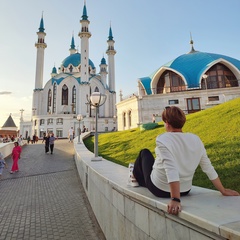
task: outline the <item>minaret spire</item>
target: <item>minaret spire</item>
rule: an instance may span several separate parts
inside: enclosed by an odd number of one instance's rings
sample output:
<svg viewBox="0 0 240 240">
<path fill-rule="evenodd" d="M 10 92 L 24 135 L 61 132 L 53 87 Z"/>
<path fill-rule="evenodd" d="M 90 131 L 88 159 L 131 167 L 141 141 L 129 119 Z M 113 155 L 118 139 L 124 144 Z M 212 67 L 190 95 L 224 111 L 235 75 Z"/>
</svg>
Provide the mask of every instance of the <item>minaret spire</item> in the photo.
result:
<svg viewBox="0 0 240 240">
<path fill-rule="evenodd" d="M 116 53 L 115 48 L 114 50 L 114 45 L 115 41 L 113 40 L 113 36 L 112 31 L 111 24 L 110 24 L 108 40 L 107 41 L 108 45 L 108 49 L 107 49 L 106 53 L 108 56 L 108 63 L 109 69 L 108 67 L 109 73 L 109 87 L 110 91 L 115 91 L 115 65 L 114 56 Z"/>
<path fill-rule="evenodd" d="M 37 43 L 36 41 L 35 46 L 37 49 L 36 67 L 35 82 L 35 87 L 33 95 L 33 105 L 32 107 L 37 110 L 36 115 L 40 110 L 41 104 L 40 95 L 40 91 L 44 90 L 43 89 L 43 82 L 44 62 L 44 52 L 47 45 L 45 42 L 45 38 L 46 34 L 44 31 L 45 30 L 44 25 L 43 17 L 43 13 L 42 11 L 42 16 L 40 22 L 39 31 L 37 32 L 38 38 Z"/>
<path fill-rule="evenodd" d="M 114 46 L 115 40 L 114 42 L 113 37 L 111 24 L 110 22 L 109 34 L 107 42 L 108 46 L 106 53 L 108 56 L 108 84 L 109 90 L 112 94 L 108 102 L 109 102 L 109 113 L 108 113 L 110 117 L 116 116 L 116 112 L 115 108 L 116 102 L 115 81 L 115 59 L 114 57 L 116 53 Z"/>
<path fill-rule="evenodd" d="M 80 31 L 78 35 L 81 39 L 81 81 L 84 82 L 88 82 L 89 80 L 89 39 L 91 36 L 91 34 L 88 29 L 90 22 L 88 19 L 87 13 L 86 2 L 84 1 L 83 13 L 82 18 L 80 21 L 81 25 L 81 33 Z"/>
<path fill-rule="evenodd" d="M 76 53 L 75 44 L 74 37 L 74 33 L 72 33 L 72 36 L 71 43 L 69 51 L 70 51 L 70 55 Z"/>
</svg>

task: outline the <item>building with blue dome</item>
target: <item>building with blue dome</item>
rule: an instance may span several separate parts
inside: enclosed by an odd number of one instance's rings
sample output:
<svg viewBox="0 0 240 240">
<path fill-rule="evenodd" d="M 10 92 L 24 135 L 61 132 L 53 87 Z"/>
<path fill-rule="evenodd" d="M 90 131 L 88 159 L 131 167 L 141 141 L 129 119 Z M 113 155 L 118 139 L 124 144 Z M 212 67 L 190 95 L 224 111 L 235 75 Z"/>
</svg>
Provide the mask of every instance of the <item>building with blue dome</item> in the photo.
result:
<svg viewBox="0 0 240 240">
<path fill-rule="evenodd" d="M 187 114 L 202 110 L 207 108 L 230 100 L 235 98 L 240 97 L 240 61 L 231 57 L 219 54 L 196 51 L 194 48 L 192 39 L 190 40 L 191 51 L 176 58 L 160 67 L 147 77 L 138 78 L 138 93 L 124 98 L 120 93 L 120 101 L 117 105 L 118 130 L 122 130 L 134 128 L 144 123 L 155 121 L 161 121 L 161 114 L 165 106 L 174 105 L 180 107 Z"/>
<path fill-rule="evenodd" d="M 115 61 L 114 57 L 116 53 L 114 45 L 112 30 L 110 26 L 106 52 L 108 59 L 108 65 L 104 56 L 99 64 L 100 69 L 98 73 L 94 64 L 89 57 L 89 39 L 91 35 L 89 28 L 90 21 L 88 19 L 86 3 L 84 3 L 83 11 L 80 23 L 80 31 L 78 35 L 80 39 L 80 53 L 75 49 L 75 40 L 73 35 L 70 44 L 69 55 L 62 61 L 61 66 L 52 68 L 51 77 L 43 86 L 44 53 L 47 46 L 45 39 L 46 34 L 45 32 L 43 16 L 40 21 L 40 25 L 37 34 L 38 38 L 35 46 L 37 50 L 36 67 L 35 84 L 33 92 L 32 113 L 32 120 L 27 122 L 23 120 L 23 115 L 20 119 L 20 134 L 25 137 L 34 135 L 42 137 L 44 133 L 53 133 L 59 137 L 68 137 L 68 131 L 72 126 L 76 134 L 80 123 L 77 119 L 78 114 L 82 116 L 81 129 L 83 126 L 90 131 L 95 131 L 95 115 L 96 108 L 91 107 L 89 100 L 93 92 L 98 92 L 106 96 L 106 102 L 99 108 L 98 117 L 98 131 L 110 131 L 116 128 L 115 118 L 116 112 L 115 107 L 116 103 L 115 80 Z"/>
</svg>

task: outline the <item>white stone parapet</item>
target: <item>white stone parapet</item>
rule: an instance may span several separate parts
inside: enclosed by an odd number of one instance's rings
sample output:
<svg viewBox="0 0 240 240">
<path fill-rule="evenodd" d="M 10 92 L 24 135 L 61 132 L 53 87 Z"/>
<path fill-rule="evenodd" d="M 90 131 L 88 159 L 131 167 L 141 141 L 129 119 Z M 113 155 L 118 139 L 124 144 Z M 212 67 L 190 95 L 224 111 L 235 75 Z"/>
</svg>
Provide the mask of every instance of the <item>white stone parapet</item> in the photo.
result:
<svg viewBox="0 0 240 240">
<path fill-rule="evenodd" d="M 103 159 L 102 161 L 93 162 L 91 160 L 94 154 L 88 151 L 83 144 L 77 144 L 77 139 L 75 139 L 75 159 L 79 175 L 87 195 L 92 208 L 103 232 L 108 240 L 118 239 L 125 240 L 140 240 L 144 239 L 159 240 L 174 240 L 182 239 L 187 240 L 206 239 L 228 239 L 235 240 L 240 239 L 240 197 L 227 197 L 223 196 L 217 191 L 194 186 L 188 196 L 182 197 L 182 212 L 177 216 L 167 214 L 167 205 L 170 199 L 159 198 L 150 193 L 146 188 L 140 187 L 131 187 L 127 185 L 128 175 L 128 168 Z M 84 137 L 83 133 L 80 137 Z"/>
</svg>

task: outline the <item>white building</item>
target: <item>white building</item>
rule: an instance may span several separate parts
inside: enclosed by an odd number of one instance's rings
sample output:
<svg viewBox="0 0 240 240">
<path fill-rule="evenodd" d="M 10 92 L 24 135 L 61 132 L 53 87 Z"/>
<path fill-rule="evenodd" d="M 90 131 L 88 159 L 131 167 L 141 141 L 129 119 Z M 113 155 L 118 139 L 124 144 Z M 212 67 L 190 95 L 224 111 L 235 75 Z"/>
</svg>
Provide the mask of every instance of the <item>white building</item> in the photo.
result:
<svg viewBox="0 0 240 240">
<path fill-rule="evenodd" d="M 95 109 L 90 106 L 88 100 L 90 96 L 93 92 L 99 92 L 106 95 L 107 99 L 104 105 L 99 108 L 98 121 L 98 131 L 109 131 L 116 129 L 115 117 L 116 113 L 115 108 L 116 103 L 115 80 L 115 66 L 114 57 L 116 53 L 114 47 L 114 43 L 111 26 L 110 26 L 106 53 L 108 57 L 108 65 L 103 57 L 99 66 L 101 71 L 97 73 L 93 62 L 89 59 L 89 39 L 91 35 L 89 28 L 90 21 L 88 19 L 86 5 L 84 4 L 82 17 L 80 21 L 80 29 L 79 35 L 81 43 L 81 54 L 75 48 L 75 43 L 73 35 L 69 51 L 69 56 L 64 59 L 58 70 L 54 66 L 51 74 L 51 78 L 43 86 L 44 57 L 44 53 L 47 46 L 45 39 L 46 33 L 45 33 L 43 17 L 41 18 L 39 30 L 37 33 L 38 38 L 35 44 L 37 51 L 36 66 L 35 87 L 33 91 L 32 114 L 32 120 L 28 122 L 24 122 L 22 114 L 20 120 L 20 133 L 25 137 L 35 135 L 42 137 L 44 132 L 51 132 L 60 137 L 67 137 L 69 128 L 73 127 L 76 134 L 79 123 L 76 118 L 79 113 L 84 117 L 81 122 L 81 129 L 83 125 L 90 131 L 94 130 L 94 125 Z"/>
<path fill-rule="evenodd" d="M 122 97 L 122 93 L 120 93 L 120 101 L 117 105 L 118 130 L 125 130 L 137 127 L 142 124 L 154 121 L 161 121 L 161 114 L 166 106 L 173 105 L 180 107 L 186 114 L 196 112 L 221 103 L 240 97 L 240 61 L 230 57 L 219 54 L 208 53 L 196 51 L 193 46 L 193 42 L 191 39 L 191 51 L 178 57 L 157 69 L 154 73 L 149 76 L 138 79 L 138 93 L 132 95 L 125 98 Z"/>
</svg>

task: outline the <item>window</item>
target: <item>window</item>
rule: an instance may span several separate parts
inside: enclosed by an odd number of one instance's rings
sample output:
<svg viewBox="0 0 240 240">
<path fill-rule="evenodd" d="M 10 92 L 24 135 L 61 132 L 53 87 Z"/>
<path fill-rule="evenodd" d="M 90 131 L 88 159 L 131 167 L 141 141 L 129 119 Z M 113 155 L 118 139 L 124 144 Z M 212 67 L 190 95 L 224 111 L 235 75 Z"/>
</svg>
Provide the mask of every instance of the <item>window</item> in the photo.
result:
<svg viewBox="0 0 240 240">
<path fill-rule="evenodd" d="M 44 119 L 40 119 L 40 125 L 44 125 L 45 121 Z"/>
<path fill-rule="evenodd" d="M 57 89 L 56 83 L 54 83 L 53 90 L 53 107 L 52 112 L 55 113 L 56 111 L 56 103 Z"/>
<path fill-rule="evenodd" d="M 62 88 L 62 105 L 68 105 L 68 87 L 64 84 Z"/>
<path fill-rule="evenodd" d="M 97 87 L 96 86 L 94 92 L 99 92 L 99 88 Z"/>
<path fill-rule="evenodd" d="M 58 118 L 56 122 L 58 124 L 63 124 L 63 118 Z"/>
<path fill-rule="evenodd" d="M 169 103 L 167 104 L 171 105 L 175 104 L 179 104 L 179 100 L 169 100 Z"/>
<path fill-rule="evenodd" d="M 123 126 L 126 127 L 126 113 L 123 113 Z"/>
<path fill-rule="evenodd" d="M 73 86 L 72 91 L 72 113 L 75 114 L 76 112 L 76 88 L 77 87 Z"/>
<path fill-rule="evenodd" d="M 158 79 L 157 88 L 157 94 L 164 93 L 174 92 L 185 91 L 186 89 L 185 83 L 184 82 L 180 76 L 173 72 L 169 71 L 165 71 L 161 76 L 159 80 Z M 191 87 L 190 85 L 189 87 Z"/>
<path fill-rule="evenodd" d="M 131 111 L 129 111 L 128 116 L 129 124 L 129 126 L 130 128 L 132 123 L 131 122 L 132 118 Z"/>
<path fill-rule="evenodd" d="M 220 63 L 215 65 L 206 72 L 207 78 L 201 80 L 201 89 L 212 89 L 221 88 L 234 87 L 238 86 L 238 81 L 234 74 L 232 73 L 230 69 L 229 69 L 224 65 Z"/>
<path fill-rule="evenodd" d="M 48 119 L 47 122 L 48 125 L 53 124 L 53 119 Z"/>
<path fill-rule="evenodd" d="M 189 98 L 188 100 L 187 98 L 187 103 L 188 113 L 191 113 L 202 110 L 200 108 L 200 102 L 199 98 Z"/>
<path fill-rule="evenodd" d="M 48 92 L 48 97 L 47 108 L 47 112 L 50 113 L 51 111 L 51 106 L 52 96 L 52 92 L 50 88 Z"/>
<path fill-rule="evenodd" d="M 61 129 L 56 129 L 56 137 L 63 137 L 63 130 Z"/>
<path fill-rule="evenodd" d="M 209 98 L 208 96 L 208 101 L 219 101 L 219 96 L 210 96 Z"/>
<path fill-rule="evenodd" d="M 53 129 L 52 128 L 48 128 L 47 131 L 47 133 L 51 134 L 52 132 L 53 134 Z"/>
</svg>

